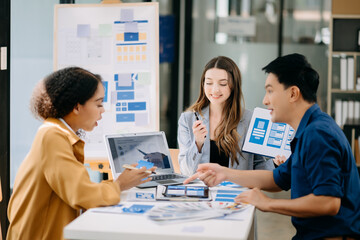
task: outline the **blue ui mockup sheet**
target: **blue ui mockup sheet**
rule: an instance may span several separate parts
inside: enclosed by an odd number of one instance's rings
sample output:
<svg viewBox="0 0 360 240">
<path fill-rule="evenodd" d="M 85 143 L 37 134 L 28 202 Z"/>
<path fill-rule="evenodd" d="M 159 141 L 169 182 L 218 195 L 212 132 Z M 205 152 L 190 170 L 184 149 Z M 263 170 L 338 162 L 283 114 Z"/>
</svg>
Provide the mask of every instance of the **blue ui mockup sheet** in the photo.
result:
<svg viewBox="0 0 360 240">
<path fill-rule="evenodd" d="M 244 151 L 271 157 L 275 157 L 277 155 L 283 155 L 287 158 L 291 155 L 290 142 L 294 133 L 294 129 L 287 124 L 283 123 L 272 123 L 271 118 L 270 111 L 266 109 L 260 108 L 255 108 L 253 114 L 249 127 L 242 150 Z"/>
</svg>

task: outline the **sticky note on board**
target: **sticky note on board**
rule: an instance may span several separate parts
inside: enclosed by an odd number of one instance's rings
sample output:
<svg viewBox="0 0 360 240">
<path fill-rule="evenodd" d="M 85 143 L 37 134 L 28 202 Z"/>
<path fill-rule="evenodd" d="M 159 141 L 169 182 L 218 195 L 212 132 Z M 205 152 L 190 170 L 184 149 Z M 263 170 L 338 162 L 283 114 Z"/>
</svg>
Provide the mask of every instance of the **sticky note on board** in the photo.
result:
<svg viewBox="0 0 360 240">
<path fill-rule="evenodd" d="M 127 22 L 129 23 L 125 23 L 125 32 L 138 32 L 138 23 L 136 22 Z"/>
<path fill-rule="evenodd" d="M 120 20 L 123 21 L 133 21 L 134 17 L 134 10 L 132 9 L 121 9 L 120 16 Z"/>
<path fill-rule="evenodd" d="M 77 37 L 81 38 L 86 37 L 90 37 L 90 24 L 78 24 L 77 27 Z"/>
<path fill-rule="evenodd" d="M 119 73 L 118 76 L 118 80 L 119 86 L 131 86 L 132 84 L 132 80 L 131 73 Z"/>
<path fill-rule="evenodd" d="M 99 36 L 102 37 L 107 37 L 112 35 L 112 25 L 110 24 L 99 24 Z"/>
<path fill-rule="evenodd" d="M 140 85 L 147 85 L 151 83 L 151 74 L 148 72 L 141 72 L 139 73 L 138 74 L 138 79 L 137 83 Z"/>
<path fill-rule="evenodd" d="M 148 113 L 136 113 L 135 116 L 135 125 L 138 126 L 146 126 L 148 123 Z"/>
</svg>

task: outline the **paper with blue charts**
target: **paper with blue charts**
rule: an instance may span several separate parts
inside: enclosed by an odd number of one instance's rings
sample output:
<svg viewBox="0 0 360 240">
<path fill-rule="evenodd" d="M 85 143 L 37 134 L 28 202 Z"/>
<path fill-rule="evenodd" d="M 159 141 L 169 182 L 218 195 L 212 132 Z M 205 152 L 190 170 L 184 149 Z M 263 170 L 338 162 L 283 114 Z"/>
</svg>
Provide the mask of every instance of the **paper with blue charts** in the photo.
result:
<svg viewBox="0 0 360 240">
<path fill-rule="evenodd" d="M 291 155 L 290 144 L 294 133 L 294 129 L 289 125 L 284 123 L 272 123 L 271 118 L 270 110 L 265 109 L 256 107 L 254 110 L 242 150 L 246 152 L 249 152 L 270 157 L 274 157 L 277 155 L 283 155 L 287 158 Z"/>
</svg>

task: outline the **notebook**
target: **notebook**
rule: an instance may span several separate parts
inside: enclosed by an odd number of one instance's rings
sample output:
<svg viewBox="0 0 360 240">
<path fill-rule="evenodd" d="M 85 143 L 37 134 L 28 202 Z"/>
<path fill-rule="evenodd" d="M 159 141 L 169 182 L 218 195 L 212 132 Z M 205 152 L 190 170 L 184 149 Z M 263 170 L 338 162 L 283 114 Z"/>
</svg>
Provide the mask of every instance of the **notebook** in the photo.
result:
<svg viewBox="0 0 360 240">
<path fill-rule="evenodd" d="M 142 163 L 151 167 L 152 165 L 157 167 L 156 174 L 151 174 L 152 180 L 146 183 L 136 186 L 140 188 L 154 187 L 160 184 L 163 185 L 172 185 L 181 184 L 188 177 L 175 173 L 171 159 L 166 137 L 164 132 L 159 132 L 133 133 L 127 134 L 105 135 L 105 141 L 109 159 L 109 161 L 113 177 L 116 179 L 124 170 L 122 166 L 126 164 Z"/>
</svg>

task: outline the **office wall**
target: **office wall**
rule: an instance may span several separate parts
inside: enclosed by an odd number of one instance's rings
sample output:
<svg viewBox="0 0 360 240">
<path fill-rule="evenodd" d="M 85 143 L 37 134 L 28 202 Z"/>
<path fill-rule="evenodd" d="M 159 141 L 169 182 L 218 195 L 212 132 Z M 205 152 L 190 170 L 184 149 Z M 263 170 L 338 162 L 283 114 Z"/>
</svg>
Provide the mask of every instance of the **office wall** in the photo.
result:
<svg viewBox="0 0 360 240">
<path fill-rule="evenodd" d="M 260 69 L 277 56 L 278 47 L 277 40 L 277 25 L 262 21 L 268 25 L 261 24 L 260 18 L 265 14 L 252 13 L 257 17 L 257 35 L 251 39 L 247 38 L 227 37 L 223 45 L 217 40 L 216 25 L 217 16 L 224 14 L 228 14 L 226 10 L 230 7 L 222 7 L 226 9 L 221 11 L 220 1 L 205 1 L 197 0 L 193 2 L 193 30 L 192 55 L 190 101 L 192 104 L 197 98 L 199 93 L 200 83 L 200 78 L 205 64 L 212 58 L 221 55 L 229 57 L 235 61 L 239 67 L 242 75 L 242 87 L 245 100 L 245 107 L 250 110 L 258 106 L 262 106 L 262 99 L 264 95 L 264 82 L 266 75 Z M 255 6 L 262 1 L 253 1 Z M 229 6 L 235 10 L 237 6 Z"/>
<path fill-rule="evenodd" d="M 38 128 L 41 124 L 41 121 L 34 118 L 29 109 L 29 103 L 32 91 L 38 81 L 53 71 L 53 31 L 54 5 L 59 3 L 59 0 L 11 0 L 11 70 L 10 75 L 11 87 L 10 94 L 10 120 L 11 124 L 10 129 L 10 157 L 11 165 L 10 179 L 11 187 L 13 186 L 16 173 L 21 163 L 30 149 L 33 139 Z M 79 3 L 98 3 L 99 1 L 91 0 L 81 1 Z M 96 174 L 92 176 L 94 180 L 98 178 Z"/>
<path fill-rule="evenodd" d="M 10 131 L 10 154 L 11 168 L 10 177 L 11 187 L 13 186 L 15 175 L 19 166 L 29 150 L 36 131 L 41 122 L 32 116 L 29 109 L 29 102 L 32 90 L 39 80 L 51 72 L 53 68 L 52 61 L 53 54 L 52 50 L 53 42 L 53 5 L 59 2 L 56 0 L 33 0 L 29 1 L 25 0 L 11 0 L 11 64 L 10 81 L 11 79 L 10 120 L 11 124 Z"/>
<path fill-rule="evenodd" d="M 326 112 L 327 104 L 326 100 L 327 98 L 327 87 L 328 65 L 328 58 L 327 53 L 328 49 L 328 45 L 323 44 L 317 45 L 312 45 L 288 43 L 289 44 L 284 44 L 283 51 L 284 55 L 296 52 L 302 54 L 307 57 L 308 60 L 314 69 L 319 73 L 320 81 L 317 93 L 318 101 L 319 106 L 321 107 L 322 111 Z"/>
<path fill-rule="evenodd" d="M 191 104 L 198 98 L 200 84 L 200 78 L 205 64 L 212 58 L 221 55 L 227 56 L 233 59 L 238 65 L 242 74 L 242 85 L 245 101 L 245 106 L 248 110 L 257 107 L 263 107 L 262 100 L 265 92 L 264 87 L 266 76 L 261 69 L 278 56 L 278 21 L 270 23 L 269 18 L 265 17 L 264 10 L 266 1 L 262 0 L 255 0 L 251 1 L 252 6 L 251 15 L 256 17 L 256 36 L 252 37 L 235 37 L 227 36 L 226 43 L 221 45 L 217 40 L 216 25 L 216 19 L 219 14 L 219 3 L 225 1 L 210 0 L 206 1 L 194 0 L 193 13 L 193 36 L 190 99 Z M 305 3 L 302 1 L 285 0 L 287 13 L 293 11 L 304 14 L 310 19 L 301 21 L 288 14 L 284 14 L 284 22 L 282 55 L 293 53 L 299 53 L 305 55 L 314 68 L 319 72 L 320 78 L 320 84 L 318 92 L 318 100 L 323 111 L 326 111 L 327 63 L 327 53 L 328 46 L 323 43 L 316 43 L 314 39 L 317 31 L 321 31 L 322 28 L 328 27 L 328 22 L 323 19 L 311 19 L 313 13 L 317 16 L 323 13 L 329 13 L 331 0 L 324 0 L 312 3 Z M 238 6 L 231 5 L 235 1 L 229 1 L 230 6 L 224 8 L 236 10 Z M 275 1 L 275 9 L 279 9 L 278 1 Z M 304 39 L 309 41 L 303 43 Z"/>
</svg>

